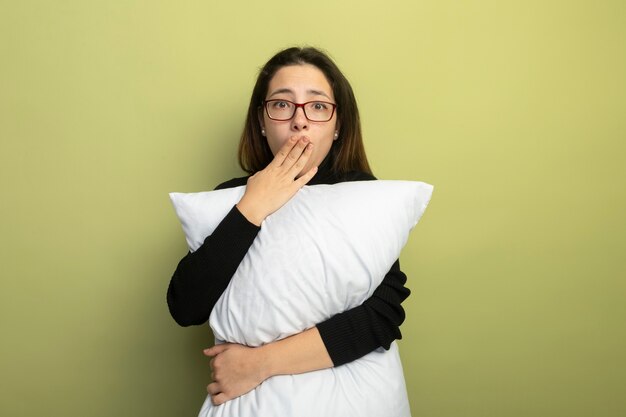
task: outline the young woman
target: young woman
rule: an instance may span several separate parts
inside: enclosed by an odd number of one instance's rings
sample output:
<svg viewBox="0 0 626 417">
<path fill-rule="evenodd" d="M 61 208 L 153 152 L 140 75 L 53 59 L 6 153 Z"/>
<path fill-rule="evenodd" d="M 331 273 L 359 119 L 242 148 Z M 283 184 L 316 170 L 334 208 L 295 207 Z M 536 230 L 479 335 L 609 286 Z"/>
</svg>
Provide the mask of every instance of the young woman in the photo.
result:
<svg viewBox="0 0 626 417">
<path fill-rule="evenodd" d="M 283 205 L 305 184 L 333 184 L 346 181 L 374 180 L 363 147 L 359 116 L 355 98 L 350 84 L 330 58 L 316 48 L 289 48 L 278 53 L 267 62 L 260 72 L 253 91 L 239 147 L 239 164 L 250 176 L 230 180 L 219 185 L 218 189 L 246 185 L 245 194 L 198 250 L 185 256 L 178 265 L 169 285 L 167 299 L 172 317 L 182 326 L 204 324 L 260 230 L 264 219 Z M 334 316 L 312 328 L 282 340 L 256 348 L 227 343 L 204 350 L 207 356 L 211 356 L 212 381 L 207 388 L 213 404 L 218 405 L 251 391 L 266 379 L 276 375 L 301 373 L 338 366 L 356 360 L 380 347 L 388 349 L 394 340 L 402 337 L 399 328 L 405 317 L 401 304 L 411 292 L 405 287 L 406 277 L 396 261 L 372 296 L 359 306 Z"/>
</svg>

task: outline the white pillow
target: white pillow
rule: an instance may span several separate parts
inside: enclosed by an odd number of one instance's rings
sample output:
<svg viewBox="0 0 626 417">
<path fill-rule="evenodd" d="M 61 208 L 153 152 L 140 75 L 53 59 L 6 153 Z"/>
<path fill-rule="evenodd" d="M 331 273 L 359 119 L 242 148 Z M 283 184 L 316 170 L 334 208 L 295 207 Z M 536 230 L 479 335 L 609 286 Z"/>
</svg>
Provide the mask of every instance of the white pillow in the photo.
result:
<svg viewBox="0 0 626 417">
<path fill-rule="evenodd" d="M 361 304 L 370 297 L 400 254 L 410 232 L 422 215 L 430 199 L 434 187 L 422 182 L 377 180 L 338 183 L 334 185 L 305 186 L 279 210 L 266 218 L 257 237 L 212 312 L 209 321 L 217 342 L 231 342 L 257 346 L 298 333 L 336 314 Z M 381 348 L 357 360 L 340 367 L 298 375 L 272 377 L 251 392 L 215 408 L 208 397 L 201 411 L 201 416 L 236 415 L 243 416 L 272 415 L 322 416 L 326 415 L 391 416 L 410 415 L 400 360 L 395 342 L 389 352 Z M 244 193 L 245 186 L 235 188 L 191 194 L 171 193 L 171 198 L 184 230 L 190 250 L 197 249 Z"/>
</svg>

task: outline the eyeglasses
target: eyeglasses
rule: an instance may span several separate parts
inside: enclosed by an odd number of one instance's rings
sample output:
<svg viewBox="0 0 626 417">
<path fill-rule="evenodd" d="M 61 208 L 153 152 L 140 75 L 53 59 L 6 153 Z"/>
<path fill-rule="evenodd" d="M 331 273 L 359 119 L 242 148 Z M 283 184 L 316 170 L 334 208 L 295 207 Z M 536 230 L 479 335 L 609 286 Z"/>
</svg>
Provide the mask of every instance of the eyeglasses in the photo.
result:
<svg viewBox="0 0 626 417">
<path fill-rule="evenodd" d="M 320 122 L 326 122 L 332 119 L 337 105 L 333 103 L 322 101 L 313 101 L 302 103 L 296 103 L 286 100 L 278 99 L 264 100 L 263 105 L 269 118 L 276 121 L 286 121 L 293 118 L 297 109 L 301 107 L 305 116 L 309 121 Z"/>
</svg>

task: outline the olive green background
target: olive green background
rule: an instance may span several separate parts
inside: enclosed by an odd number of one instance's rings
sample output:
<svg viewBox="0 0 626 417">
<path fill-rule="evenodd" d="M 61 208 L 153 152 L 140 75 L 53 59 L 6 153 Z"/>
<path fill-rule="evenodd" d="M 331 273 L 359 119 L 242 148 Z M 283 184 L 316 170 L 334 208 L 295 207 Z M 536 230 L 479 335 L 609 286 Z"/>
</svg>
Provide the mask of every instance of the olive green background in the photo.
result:
<svg viewBox="0 0 626 417">
<path fill-rule="evenodd" d="M 0 9 L 0 275 L 0 416 L 195 416 L 204 398 L 209 366 L 200 349 L 212 343 L 207 327 L 179 328 L 169 316 L 164 298 L 169 278 L 187 247 L 166 193 L 206 190 L 240 173 L 235 160 L 236 145 L 256 71 L 272 54 L 286 46 L 308 44 L 326 48 L 349 78 L 359 101 L 368 155 L 378 178 L 420 180 L 436 185 L 433 200 L 400 258 L 411 288 L 400 347 L 414 416 L 436 417 L 511 416 L 626 416 L 626 283 L 626 163 L 626 3 L 622 1 L 319 1 L 315 2 L 171 1 L 2 1 Z"/>
</svg>

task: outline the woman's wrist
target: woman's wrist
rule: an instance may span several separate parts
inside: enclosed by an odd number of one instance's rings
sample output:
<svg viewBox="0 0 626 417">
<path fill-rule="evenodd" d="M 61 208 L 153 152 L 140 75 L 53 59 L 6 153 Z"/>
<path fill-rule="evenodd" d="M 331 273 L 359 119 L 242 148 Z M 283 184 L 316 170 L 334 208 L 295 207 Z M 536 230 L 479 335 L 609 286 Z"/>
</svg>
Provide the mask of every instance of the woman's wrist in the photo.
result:
<svg viewBox="0 0 626 417">
<path fill-rule="evenodd" d="M 266 216 L 258 210 L 257 206 L 253 204 L 248 203 L 248 201 L 243 197 L 236 205 L 237 208 L 244 217 L 250 222 L 255 225 L 260 227 L 261 223 L 262 223 Z"/>
<path fill-rule="evenodd" d="M 265 379 L 278 375 L 293 374 L 298 374 L 332 367 L 333 364 L 318 331 L 316 326 L 300 333 L 293 335 L 281 340 L 275 341 L 259 347 L 259 355 L 260 371 Z"/>
<path fill-rule="evenodd" d="M 260 374 L 263 381 L 273 376 L 278 375 L 275 353 L 276 352 L 275 345 L 276 341 L 268 344 L 260 346 L 258 349 L 259 358 L 258 356 L 259 370 Z"/>
</svg>

